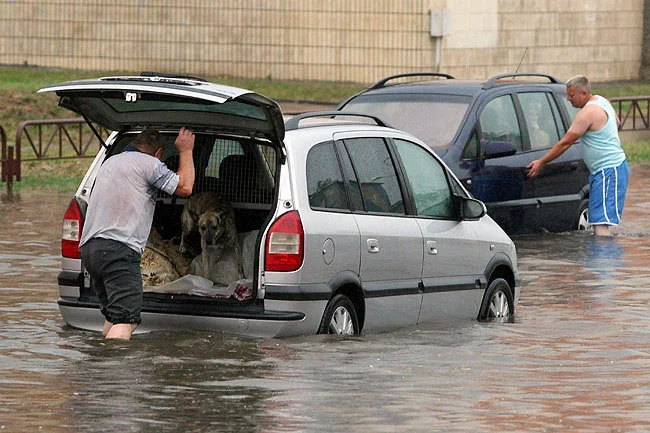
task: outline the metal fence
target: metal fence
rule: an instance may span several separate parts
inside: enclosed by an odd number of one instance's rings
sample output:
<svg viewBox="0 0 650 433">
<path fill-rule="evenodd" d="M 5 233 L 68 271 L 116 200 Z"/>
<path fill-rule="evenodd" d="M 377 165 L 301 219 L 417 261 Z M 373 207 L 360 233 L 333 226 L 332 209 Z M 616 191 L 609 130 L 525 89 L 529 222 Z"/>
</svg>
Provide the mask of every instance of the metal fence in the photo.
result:
<svg viewBox="0 0 650 433">
<path fill-rule="evenodd" d="M 631 131 L 646 130 L 650 129 L 650 96 L 638 96 L 636 97 L 623 97 L 611 98 L 610 101 L 614 107 L 618 115 L 621 122 L 618 130 L 625 131 Z"/>
<path fill-rule="evenodd" d="M 11 197 L 13 190 L 13 181 L 21 181 L 21 163 L 29 161 L 40 161 L 85 158 L 93 158 L 102 143 L 94 133 L 84 119 L 80 118 L 74 119 L 34 120 L 21 122 L 18 127 L 14 146 L 8 146 L 4 129 L 0 128 L 0 136 L 2 148 L 2 181 L 7 183 L 7 195 Z M 92 125 L 94 129 L 105 139 L 111 132 L 99 126 Z M 23 150 L 29 150 L 29 155 L 23 156 Z"/>
</svg>

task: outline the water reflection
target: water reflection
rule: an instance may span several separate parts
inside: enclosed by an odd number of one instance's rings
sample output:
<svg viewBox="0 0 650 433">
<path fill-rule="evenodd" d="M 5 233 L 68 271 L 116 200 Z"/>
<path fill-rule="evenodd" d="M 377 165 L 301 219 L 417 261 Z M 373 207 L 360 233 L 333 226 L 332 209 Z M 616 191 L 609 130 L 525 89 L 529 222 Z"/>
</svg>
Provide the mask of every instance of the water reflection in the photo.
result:
<svg viewBox="0 0 650 433">
<path fill-rule="evenodd" d="M 262 425 L 273 424 L 264 412 L 265 401 L 273 396 L 274 391 L 258 387 L 236 386 L 222 387 L 220 383 L 267 376 L 274 366 L 262 360 L 257 341 L 201 332 L 143 334 L 132 342 L 107 342 L 97 337 L 87 336 L 88 344 L 78 348 L 85 358 L 70 364 L 66 382 L 67 393 L 73 396 L 62 415 L 75 427 L 101 424 L 101 428 L 94 430 L 122 432 L 137 426 L 137 431 L 179 431 L 179 425 L 184 425 L 183 431 L 232 431 L 231 426 L 237 426 L 237 430 L 257 431 Z"/>
<path fill-rule="evenodd" d="M 529 432 L 646 431 L 650 415 L 650 326 L 648 306 L 650 302 L 650 243 L 647 236 L 650 219 L 650 195 L 637 177 L 632 179 L 624 219 L 613 238 L 602 239 L 583 233 L 547 234 L 516 237 L 523 287 L 520 306 L 513 324 L 452 323 L 406 329 L 391 333 L 343 339 L 315 336 L 282 340 L 257 340 L 199 331 L 160 332 L 138 335 L 130 342 L 107 342 L 97 334 L 66 328 L 56 306 L 60 240 L 60 219 L 70 198 L 66 196 L 23 197 L 17 204 L 0 206 L 0 389 L 0 430 L 64 432 L 104 431 L 173 432 L 179 431 L 344 432 L 359 430 L 370 432 L 419 431 L 464 432 L 486 430 Z"/>
<path fill-rule="evenodd" d="M 613 236 L 611 237 L 591 236 L 588 243 L 585 262 L 585 266 L 593 270 L 598 276 L 600 280 L 607 281 L 611 281 L 616 271 L 622 264 L 622 259 L 624 252 L 624 248 L 620 243 L 617 237 Z"/>
</svg>

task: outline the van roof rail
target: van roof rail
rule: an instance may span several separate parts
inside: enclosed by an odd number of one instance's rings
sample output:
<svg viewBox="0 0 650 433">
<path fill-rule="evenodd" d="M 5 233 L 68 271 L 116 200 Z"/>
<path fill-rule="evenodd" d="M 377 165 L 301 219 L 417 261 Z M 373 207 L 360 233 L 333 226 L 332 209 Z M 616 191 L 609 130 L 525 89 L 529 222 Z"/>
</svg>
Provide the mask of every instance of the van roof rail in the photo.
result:
<svg viewBox="0 0 650 433">
<path fill-rule="evenodd" d="M 375 116 L 363 113 L 340 111 L 315 111 L 300 114 L 290 118 L 290 119 L 285 122 L 285 129 L 286 131 L 299 129 L 300 122 L 305 119 L 319 117 L 326 117 L 333 118 L 338 116 L 342 117 L 345 116 L 360 117 L 373 120 L 378 126 L 391 127 L 379 118 Z"/>
<path fill-rule="evenodd" d="M 146 77 L 157 77 L 173 79 L 186 79 L 198 81 L 207 82 L 207 80 L 203 78 L 195 76 L 182 74 L 177 74 L 167 73 L 152 71 L 143 71 L 139 76 Z"/>
<path fill-rule="evenodd" d="M 517 77 L 538 77 L 547 78 L 550 83 L 556 84 L 560 84 L 564 83 L 553 76 L 547 74 L 539 73 L 527 73 L 513 73 L 503 74 L 497 75 L 493 77 L 486 81 L 482 88 L 485 89 L 489 89 L 495 86 L 500 79 L 507 78 L 513 78 L 513 82 Z"/>
<path fill-rule="evenodd" d="M 448 74 L 443 73 L 429 72 L 415 72 L 413 73 L 406 73 L 394 75 L 384 78 L 371 86 L 367 89 L 375 89 L 385 87 L 386 83 L 392 80 L 400 78 L 411 77 L 434 77 L 450 79 L 454 79 L 454 77 Z"/>
</svg>

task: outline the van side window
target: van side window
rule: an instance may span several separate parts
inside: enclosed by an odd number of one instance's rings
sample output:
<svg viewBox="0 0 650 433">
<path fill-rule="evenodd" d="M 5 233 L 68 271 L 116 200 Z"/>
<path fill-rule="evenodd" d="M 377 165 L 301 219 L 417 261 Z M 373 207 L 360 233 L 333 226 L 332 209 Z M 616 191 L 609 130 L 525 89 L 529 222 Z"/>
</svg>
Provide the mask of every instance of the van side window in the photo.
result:
<svg viewBox="0 0 650 433">
<path fill-rule="evenodd" d="M 489 102 L 482 111 L 479 119 L 481 134 L 481 140 L 503 141 L 512 143 L 518 151 L 522 150 L 521 134 L 513 102 L 510 95 L 505 95 L 496 98 Z"/>
<path fill-rule="evenodd" d="M 463 159 L 469 159 L 473 160 L 478 159 L 479 155 L 479 145 L 478 134 L 475 129 L 470 138 L 467 142 L 463 151 Z"/>
<path fill-rule="evenodd" d="M 394 164 L 384 140 L 380 138 L 357 138 L 343 141 L 350 157 L 356 177 L 359 183 L 365 210 L 369 212 L 392 214 L 405 214 L 405 210 L 401 191 Z"/>
<path fill-rule="evenodd" d="M 565 94 L 562 100 L 569 115 L 569 122 L 572 123 L 575 119 L 576 116 L 579 111 L 579 108 L 573 107 L 571 103 L 570 103 L 567 98 Z"/>
<path fill-rule="evenodd" d="M 455 219 L 455 213 L 450 189 L 444 167 L 427 151 L 414 143 L 397 139 L 394 141 L 402 162 L 414 199 L 417 215 L 448 219 Z"/>
<path fill-rule="evenodd" d="M 352 211 L 363 212 L 364 210 L 363 200 L 361 194 L 359 183 L 356 178 L 356 175 L 349 155 L 343 143 L 339 141 L 337 144 L 337 149 L 340 162 L 347 185 L 347 190 L 349 197 Z"/>
<path fill-rule="evenodd" d="M 318 209 L 348 209 L 349 207 L 339 163 L 335 151 L 333 142 L 326 142 L 314 146 L 309 152 L 307 159 L 307 185 L 310 207 Z"/>
<path fill-rule="evenodd" d="M 517 94 L 524 114 L 529 137 L 531 149 L 540 149 L 549 148 L 559 140 L 558 132 L 553 113 L 546 94 L 542 92 L 529 92 Z"/>
<path fill-rule="evenodd" d="M 225 139 L 217 138 L 211 148 L 211 152 L 207 164 L 205 172 L 205 176 L 219 178 L 219 167 L 224 158 L 230 155 L 244 155 L 244 151 L 240 143 L 237 141 Z"/>
</svg>

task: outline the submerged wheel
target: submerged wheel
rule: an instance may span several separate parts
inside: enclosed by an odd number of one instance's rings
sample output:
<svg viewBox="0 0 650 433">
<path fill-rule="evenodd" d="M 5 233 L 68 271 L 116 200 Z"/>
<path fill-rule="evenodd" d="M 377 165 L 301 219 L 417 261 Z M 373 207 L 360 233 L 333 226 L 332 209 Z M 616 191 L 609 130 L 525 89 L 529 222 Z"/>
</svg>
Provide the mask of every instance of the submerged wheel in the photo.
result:
<svg viewBox="0 0 650 433">
<path fill-rule="evenodd" d="M 514 314 L 514 304 L 512 290 L 507 281 L 501 278 L 497 278 L 490 283 L 486 292 L 479 316 L 479 320 L 484 321 L 506 321 L 510 316 Z"/>
<path fill-rule="evenodd" d="M 589 224 L 588 215 L 588 207 L 589 201 L 584 199 L 581 203 L 578 214 L 576 230 L 581 231 L 591 230 L 591 225 Z"/>
<path fill-rule="evenodd" d="M 357 314 L 353 304 L 347 296 L 338 294 L 330 300 L 325 309 L 318 331 L 319 334 L 330 334 L 353 335 L 359 334 L 359 327 Z"/>
</svg>

